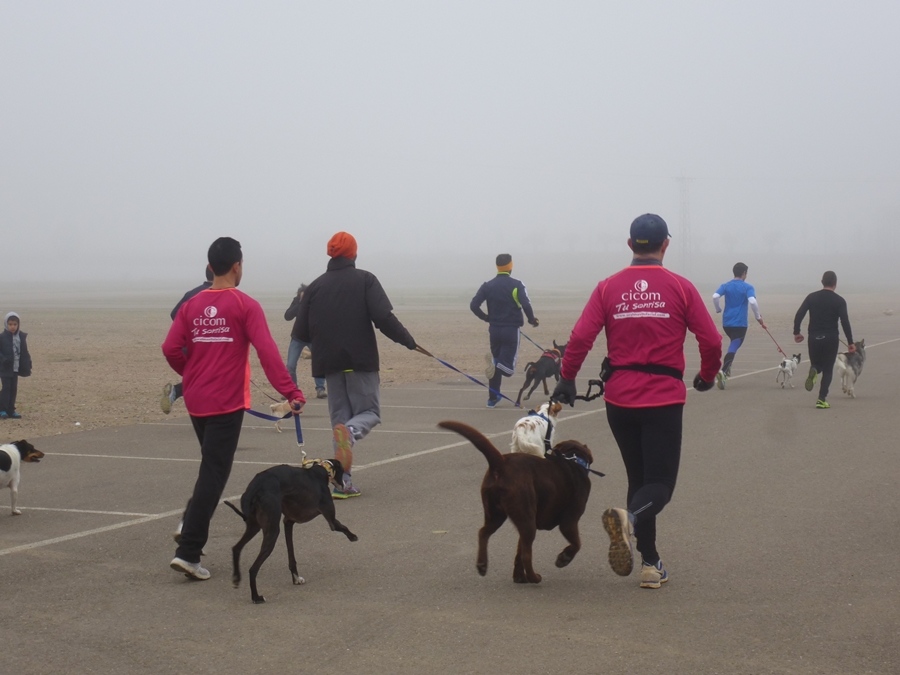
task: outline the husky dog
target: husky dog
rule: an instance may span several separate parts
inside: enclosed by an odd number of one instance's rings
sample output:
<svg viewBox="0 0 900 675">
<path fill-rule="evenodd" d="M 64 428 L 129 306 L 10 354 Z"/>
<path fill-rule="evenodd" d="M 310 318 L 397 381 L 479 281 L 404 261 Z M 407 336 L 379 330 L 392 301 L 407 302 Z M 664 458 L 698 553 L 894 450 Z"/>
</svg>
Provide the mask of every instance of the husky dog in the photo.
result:
<svg viewBox="0 0 900 675">
<path fill-rule="evenodd" d="M 865 340 L 861 340 L 854 343 L 856 347 L 856 351 L 852 353 L 846 352 L 839 354 L 837 358 L 837 365 L 841 376 L 842 392 L 855 399 L 854 384 L 861 373 L 866 359 L 865 350 Z"/>
<path fill-rule="evenodd" d="M 786 384 L 790 384 L 791 388 L 793 388 L 792 377 L 801 360 L 801 354 L 794 354 L 791 359 L 786 358 L 780 363 L 778 372 L 776 375 L 776 383 L 781 383 L 782 388 L 784 388 Z"/>
</svg>

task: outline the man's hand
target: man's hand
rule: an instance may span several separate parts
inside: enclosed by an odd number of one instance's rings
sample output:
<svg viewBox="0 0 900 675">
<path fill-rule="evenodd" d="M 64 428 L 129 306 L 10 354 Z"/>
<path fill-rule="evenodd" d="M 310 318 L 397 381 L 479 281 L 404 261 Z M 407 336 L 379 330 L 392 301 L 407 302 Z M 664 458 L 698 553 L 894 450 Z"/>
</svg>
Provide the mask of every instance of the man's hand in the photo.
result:
<svg viewBox="0 0 900 675">
<path fill-rule="evenodd" d="M 298 415 L 301 413 L 304 406 L 304 402 L 299 399 L 295 399 L 291 401 L 291 405 L 292 411 L 294 415 Z"/>
<path fill-rule="evenodd" d="M 848 343 L 848 353 L 855 353 L 857 350 L 856 346 L 854 343 L 850 343 L 849 345 Z"/>
<path fill-rule="evenodd" d="M 757 320 L 759 324 L 763 329 L 767 330 L 767 327 L 762 318 L 760 318 Z"/>
<path fill-rule="evenodd" d="M 693 388 L 698 391 L 703 392 L 708 390 L 712 388 L 714 384 L 714 380 L 708 382 L 702 379 L 699 373 L 695 377 L 693 381 Z"/>
<path fill-rule="evenodd" d="M 794 339 L 795 343 L 799 343 L 803 342 L 804 338 L 801 334 L 796 334 L 795 336 L 794 334 Z"/>
<path fill-rule="evenodd" d="M 575 381 L 562 378 L 557 384 L 551 396 L 551 400 L 573 407 L 577 391 Z"/>
<path fill-rule="evenodd" d="M 538 327 L 539 325 L 539 320 L 536 318 L 532 319 L 534 320 L 529 320 L 528 323 L 532 326 L 534 327 Z"/>
</svg>

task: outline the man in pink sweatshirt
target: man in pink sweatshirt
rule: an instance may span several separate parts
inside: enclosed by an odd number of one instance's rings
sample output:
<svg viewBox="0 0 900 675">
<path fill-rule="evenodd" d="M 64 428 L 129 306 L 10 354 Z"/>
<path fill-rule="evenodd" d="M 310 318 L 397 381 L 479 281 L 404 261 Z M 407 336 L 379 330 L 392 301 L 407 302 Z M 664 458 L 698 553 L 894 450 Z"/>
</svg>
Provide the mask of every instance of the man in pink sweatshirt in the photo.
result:
<svg viewBox="0 0 900 675">
<path fill-rule="evenodd" d="M 628 244 L 635 255 L 630 266 L 598 283 L 569 339 L 561 367 L 561 379 L 554 392 L 554 400 L 572 405 L 576 395 L 575 378 L 601 329 L 606 331 L 608 355 L 601 378 L 606 380 L 604 396 L 608 422 L 622 455 L 628 480 L 627 509 L 607 509 L 603 515 L 603 524 L 610 537 L 609 561 L 613 570 L 624 577 L 633 570 L 635 546 L 642 556 L 641 588 L 658 588 L 669 578 L 656 549 L 656 517 L 670 500 L 675 487 L 681 452 L 683 406 L 686 400 L 684 345 L 687 329 L 696 335 L 702 363 L 692 386 L 701 392 L 712 388 L 721 364 L 721 337 L 696 288 L 690 281 L 663 268 L 662 263 L 670 239 L 666 222 L 657 215 L 645 214 L 632 222 Z"/>
<path fill-rule="evenodd" d="M 208 260 L 214 275 L 213 285 L 188 300 L 179 308 L 162 348 L 168 363 L 183 379 L 183 397 L 201 448 L 201 463 L 193 494 L 185 511 L 177 548 L 171 567 L 193 579 L 206 580 L 211 574 L 200 565 L 200 554 L 207 540 L 210 521 L 227 483 L 239 439 L 244 410 L 251 407 L 249 348 L 253 344 L 269 383 L 291 403 L 296 415 L 302 410 L 306 399 L 290 378 L 270 332 L 262 309 L 258 302 L 237 289 L 242 277 L 242 254 L 239 241 L 223 236 L 212 243 L 208 253 Z"/>
</svg>

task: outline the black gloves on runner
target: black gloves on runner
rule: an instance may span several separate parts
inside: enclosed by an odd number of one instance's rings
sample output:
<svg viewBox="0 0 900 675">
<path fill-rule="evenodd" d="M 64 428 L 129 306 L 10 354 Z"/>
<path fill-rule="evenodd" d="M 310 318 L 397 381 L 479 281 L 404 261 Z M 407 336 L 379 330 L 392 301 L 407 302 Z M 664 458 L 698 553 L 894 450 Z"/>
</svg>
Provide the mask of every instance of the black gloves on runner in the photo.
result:
<svg viewBox="0 0 900 675">
<path fill-rule="evenodd" d="M 693 388 L 698 391 L 703 392 L 708 390 L 712 388 L 714 384 L 714 380 L 708 382 L 702 379 L 699 373 L 695 377 L 693 381 Z"/>
<path fill-rule="evenodd" d="M 539 326 L 539 320 L 536 318 L 532 319 L 534 320 L 529 320 L 528 322 L 531 326 L 535 327 Z"/>
<path fill-rule="evenodd" d="M 565 404 L 567 404 L 573 407 L 577 392 L 575 381 L 561 378 L 554 390 L 550 400 Z"/>
</svg>

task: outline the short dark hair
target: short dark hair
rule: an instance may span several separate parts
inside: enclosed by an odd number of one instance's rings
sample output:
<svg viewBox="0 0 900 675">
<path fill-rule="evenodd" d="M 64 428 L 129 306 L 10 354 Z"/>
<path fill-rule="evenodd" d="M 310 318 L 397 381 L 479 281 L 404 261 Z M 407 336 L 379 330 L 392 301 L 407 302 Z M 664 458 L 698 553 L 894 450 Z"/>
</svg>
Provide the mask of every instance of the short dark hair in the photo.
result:
<svg viewBox="0 0 900 675">
<path fill-rule="evenodd" d="M 496 258 L 496 266 L 501 267 L 509 264 L 512 262 L 512 258 L 510 254 L 503 253 L 505 254 L 499 254 Z"/>
<path fill-rule="evenodd" d="M 748 267 L 745 263 L 739 262 L 734 265 L 733 270 L 734 277 L 737 278 L 741 276 L 748 271 Z"/>
<path fill-rule="evenodd" d="M 835 272 L 831 271 L 826 271 L 823 275 L 822 279 L 822 283 L 823 287 L 832 287 L 836 286 L 837 282 L 837 277 Z"/>
<path fill-rule="evenodd" d="M 205 277 L 207 281 L 213 281 L 214 277 L 213 271 L 212 270 L 208 264 L 205 269 Z"/>
<path fill-rule="evenodd" d="M 642 255 L 651 254 L 659 252 L 662 248 L 663 244 L 666 240 L 664 240 L 657 242 L 639 243 L 632 239 L 631 242 L 633 253 Z"/>
<path fill-rule="evenodd" d="M 242 261 L 242 253 L 240 243 L 234 239 L 229 237 L 219 237 L 210 247 L 208 253 L 208 260 L 213 272 L 216 276 L 222 276 L 228 273 L 234 264 Z"/>
</svg>

